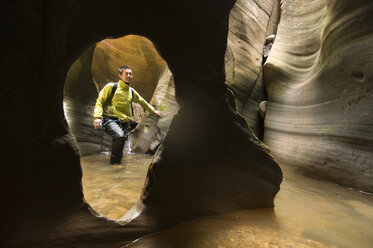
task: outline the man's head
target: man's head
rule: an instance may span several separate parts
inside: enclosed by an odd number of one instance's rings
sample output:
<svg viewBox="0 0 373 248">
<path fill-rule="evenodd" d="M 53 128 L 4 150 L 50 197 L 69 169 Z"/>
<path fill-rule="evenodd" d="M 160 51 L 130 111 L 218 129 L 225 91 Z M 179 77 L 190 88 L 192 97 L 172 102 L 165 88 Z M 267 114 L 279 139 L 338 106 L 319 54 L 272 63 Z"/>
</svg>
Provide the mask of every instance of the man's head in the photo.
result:
<svg viewBox="0 0 373 248">
<path fill-rule="evenodd" d="M 131 68 L 125 65 L 123 66 L 121 66 L 118 71 L 118 76 L 123 82 L 128 83 L 131 81 L 132 77 L 132 72 Z"/>
</svg>

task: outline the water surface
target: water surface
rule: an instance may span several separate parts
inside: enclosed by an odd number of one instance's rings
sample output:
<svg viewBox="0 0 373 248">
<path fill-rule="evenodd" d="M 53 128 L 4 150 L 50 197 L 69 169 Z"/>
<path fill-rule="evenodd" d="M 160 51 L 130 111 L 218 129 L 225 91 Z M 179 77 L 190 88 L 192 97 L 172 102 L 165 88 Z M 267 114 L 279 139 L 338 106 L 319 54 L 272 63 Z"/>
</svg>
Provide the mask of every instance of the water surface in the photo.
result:
<svg viewBox="0 0 373 248">
<path fill-rule="evenodd" d="M 98 154 L 100 155 L 86 156 L 81 159 L 83 171 L 83 177 L 82 179 L 84 195 L 85 200 L 99 213 L 111 219 L 120 219 L 138 200 L 144 184 L 146 173 L 152 158 L 151 156 L 139 154 L 131 154 L 124 155 L 121 165 L 111 165 L 109 162 L 109 156 L 105 154 Z"/>
<path fill-rule="evenodd" d="M 185 222 L 168 229 L 146 236 L 125 247 L 184 247 L 188 248 L 229 247 L 321 247 L 342 247 L 373 248 L 373 196 L 365 194 L 329 183 L 298 175 L 284 169 L 284 178 L 280 191 L 276 197 L 274 209 L 249 210 L 224 215 L 200 218 Z M 129 155 L 125 157 L 122 166 L 110 166 L 107 155 L 99 155 L 82 158 L 84 197 L 92 207 L 100 213 L 112 219 L 120 219 L 138 199 L 143 186 L 145 176 L 151 157 L 144 155 Z"/>
</svg>

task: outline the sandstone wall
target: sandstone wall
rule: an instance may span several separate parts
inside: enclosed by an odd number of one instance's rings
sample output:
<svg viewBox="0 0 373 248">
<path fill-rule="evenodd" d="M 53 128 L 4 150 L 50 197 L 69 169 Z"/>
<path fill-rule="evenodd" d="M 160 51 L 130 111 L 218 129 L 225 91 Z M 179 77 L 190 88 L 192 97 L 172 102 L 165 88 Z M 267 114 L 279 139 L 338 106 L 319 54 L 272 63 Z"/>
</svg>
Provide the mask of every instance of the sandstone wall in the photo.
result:
<svg viewBox="0 0 373 248">
<path fill-rule="evenodd" d="M 130 35 L 114 39 L 106 39 L 98 43 L 95 49 L 92 62 L 92 74 L 98 89 L 102 89 L 105 84 L 109 82 L 114 82 L 118 81 L 118 68 L 123 65 L 131 66 L 133 73 L 133 79 L 131 82 L 131 86 L 137 90 L 148 102 L 151 100 L 159 79 L 162 75 L 163 71 L 167 68 L 167 64 L 159 55 L 151 41 L 145 37 L 134 35 Z"/>
<path fill-rule="evenodd" d="M 324 0 L 315 1 L 301 0 L 282 1 L 281 21 L 278 27 L 277 37 L 264 69 L 265 80 L 269 101 L 265 123 L 265 135 L 264 140 L 280 163 L 300 170 L 305 173 L 331 179 L 336 183 L 368 191 L 373 193 L 373 115 L 373 80 L 372 76 L 373 62 L 373 24 L 373 6 L 370 1 Z"/>
<path fill-rule="evenodd" d="M 81 156 L 100 152 L 101 147 L 100 146 L 101 132 L 95 131 L 92 124 L 93 122 L 93 111 L 97 96 L 97 90 L 94 84 L 91 67 L 95 46 L 95 44 L 84 52 L 71 66 L 66 77 L 63 100 L 64 111 L 67 122 L 68 122 L 70 131 L 76 142 Z M 110 143 L 110 140 L 104 136 L 103 143 L 103 147 L 107 147 Z"/>
<path fill-rule="evenodd" d="M 157 87 L 150 102 L 153 106 L 157 106 L 159 110 L 161 110 L 163 114 L 162 119 L 153 114 L 146 113 L 144 117 L 140 121 L 138 127 L 134 131 L 134 135 L 130 136 L 133 151 L 137 153 L 145 153 L 154 154 L 167 134 L 172 119 L 179 109 L 179 106 L 176 101 L 175 96 L 175 89 L 173 76 L 168 68 L 166 68 L 161 76 L 160 76 Z"/>
<path fill-rule="evenodd" d="M 225 67 L 227 85 L 234 93 L 236 100 L 237 111 L 244 117 L 250 127 L 258 138 L 263 139 L 263 122 L 258 113 L 258 106 L 260 102 L 267 99 L 267 96 L 263 82 L 262 63 L 263 46 L 265 38 L 271 34 L 275 34 L 280 16 L 280 4 L 279 0 L 256 1 L 252 0 L 247 1 L 243 0 L 238 0 L 232 9 L 230 15 Z"/>
<path fill-rule="evenodd" d="M 338 184 L 372 192 L 372 162 L 373 156 L 372 135 L 372 82 L 370 70 L 372 29 L 369 17 L 372 13 L 372 7 L 370 1 L 360 1 L 353 3 L 346 1 L 281 1 L 281 15 L 279 12 L 280 3 L 276 1 L 238 1 L 231 10 L 226 57 L 227 86 L 233 91 L 238 112 L 243 116 L 258 138 L 265 136 L 265 142 L 270 148 L 274 156 L 285 167 L 293 168 L 307 174 L 328 179 Z M 280 21 L 274 47 L 264 67 L 265 88 L 262 81 L 261 58 L 264 38 L 271 33 L 275 33 L 280 16 Z M 259 103 L 268 98 L 269 102 L 264 131 L 257 111 Z"/>
</svg>

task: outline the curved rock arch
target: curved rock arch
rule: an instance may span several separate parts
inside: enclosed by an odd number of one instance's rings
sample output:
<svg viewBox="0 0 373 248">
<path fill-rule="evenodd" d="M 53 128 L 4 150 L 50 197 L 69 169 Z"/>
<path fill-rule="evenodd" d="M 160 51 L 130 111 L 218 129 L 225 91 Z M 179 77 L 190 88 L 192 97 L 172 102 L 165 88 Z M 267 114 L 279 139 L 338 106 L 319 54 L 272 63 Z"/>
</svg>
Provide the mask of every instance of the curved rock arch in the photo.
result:
<svg viewBox="0 0 373 248">
<path fill-rule="evenodd" d="M 189 218 L 259 207 L 272 207 L 274 198 L 282 178 L 281 170 L 265 148 L 253 136 L 232 107 L 231 96 L 224 83 L 224 57 L 226 45 L 229 13 L 234 1 L 191 1 L 179 2 L 169 1 L 155 2 L 113 1 L 59 1 L 31 2 L 27 4 L 9 5 L 10 14 L 24 8 L 30 16 L 25 16 L 9 30 L 10 36 L 14 35 L 16 41 L 23 42 L 25 38 L 32 47 L 20 47 L 10 42 L 6 53 L 9 70 L 3 74 L 6 83 L 4 88 L 9 90 L 20 101 L 6 108 L 5 116 L 9 116 L 9 123 L 23 123 L 10 130 L 6 137 L 13 142 L 7 146 L 8 155 L 5 160 L 9 167 L 2 175 L 5 185 L 18 184 L 5 194 L 7 199 L 12 199 L 7 206 L 6 212 L 14 213 L 6 218 L 11 224 L 8 229 L 16 239 L 6 241 L 14 246 L 25 244 L 38 247 L 54 244 L 69 246 L 89 246 L 106 243 L 113 245 L 125 244 L 143 235 Z M 120 37 L 129 34 L 139 34 L 150 38 L 168 63 L 175 78 L 176 96 L 181 109 L 173 121 L 169 133 L 163 143 L 161 151 L 151 165 L 143 197 L 144 208 L 139 216 L 123 226 L 111 221 L 91 215 L 87 205 L 82 200 L 79 159 L 75 146 L 68 134 L 62 106 L 63 87 L 68 68 L 87 47 L 106 37 Z M 26 82 L 20 82 L 13 77 L 20 67 L 28 77 Z M 17 36 L 24 25 L 23 20 L 30 21 L 27 36 Z M 27 149 L 21 149 L 23 156 L 11 156 L 21 142 Z M 13 21 L 21 15 L 6 15 L 7 21 Z M 11 54 L 27 54 L 29 58 L 11 57 Z M 11 114 L 20 112 L 23 107 L 22 116 Z M 17 195 L 22 195 L 23 199 L 16 199 Z"/>
</svg>

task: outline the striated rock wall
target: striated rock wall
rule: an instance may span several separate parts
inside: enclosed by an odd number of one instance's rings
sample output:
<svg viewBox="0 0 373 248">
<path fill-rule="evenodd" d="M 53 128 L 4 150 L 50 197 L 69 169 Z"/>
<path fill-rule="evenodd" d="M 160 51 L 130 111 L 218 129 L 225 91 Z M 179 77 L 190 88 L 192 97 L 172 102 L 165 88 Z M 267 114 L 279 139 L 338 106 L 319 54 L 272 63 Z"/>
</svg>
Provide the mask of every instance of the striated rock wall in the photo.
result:
<svg viewBox="0 0 373 248">
<path fill-rule="evenodd" d="M 81 156 L 100 152 L 100 132 L 94 130 L 92 125 L 93 119 L 92 115 L 97 96 L 97 90 L 94 84 L 92 74 L 91 67 L 95 46 L 93 45 L 84 52 L 71 66 L 66 77 L 63 100 L 64 104 L 64 111 L 66 119 L 69 125 L 70 131 L 76 142 Z M 103 142 L 104 146 L 108 145 L 110 141 L 104 138 Z"/>
<path fill-rule="evenodd" d="M 307 0 L 282 1 L 281 21 L 278 27 L 277 37 L 270 55 L 264 68 L 265 83 L 269 100 L 265 122 L 264 142 L 271 147 L 271 151 L 281 164 L 293 167 L 307 174 L 330 179 L 334 182 L 347 186 L 373 192 L 373 80 L 372 76 L 373 62 L 373 24 L 373 5 L 370 1 L 324 0 L 315 1 Z"/>
<path fill-rule="evenodd" d="M 372 192 L 373 147 L 372 142 L 372 82 L 370 70 L 372 58 L 370 41 L 372 37 L 371 21 L 368 16 L 372 14 L 372 7 L 370 1 L 360 1 L 353 3 L 346 1 L 312 1 L 281 1 L 281 16 L 279 1 L 237 1 L 231 12 L 225 65 L 227 86 L 234 92 L 238 112 L 243 116 L 258 138 L 265 138 L 264 142 L 269 146 L 273 154 L 284 166 L 299 169 L 306 174 L 326 178 L 343 185 Z M 261 61 L 263 40 L 266 36 L 276 31 L 280 16 L 278 31 L 274 46 L 264 67 L 265 88 L 262 79 Z M 264 132 L 258 112 L 259 103 L 268 98 L 269 102 Z"/>
<path fill-rule="evenodd" d="M 252 0 L 246 1 L 242 0 L 238 0 L 232 9 L 230 14 L 226 58 L 225 56 L 226 83 L 235 95 L 237 110 L 245 119 L 250 127 L 258 138 L 263 139 L 263 122 L 258 113 L 258 106 L 260 102 L 267 99 L 265 88 L 263 82 L 262 64 L 263 46 L 265 39 L 268 35 L 276 33 L 277 25 L 279 21 L 280 13 L 280 1 L 276 0 L 256 1 Z"/>
</svg>

